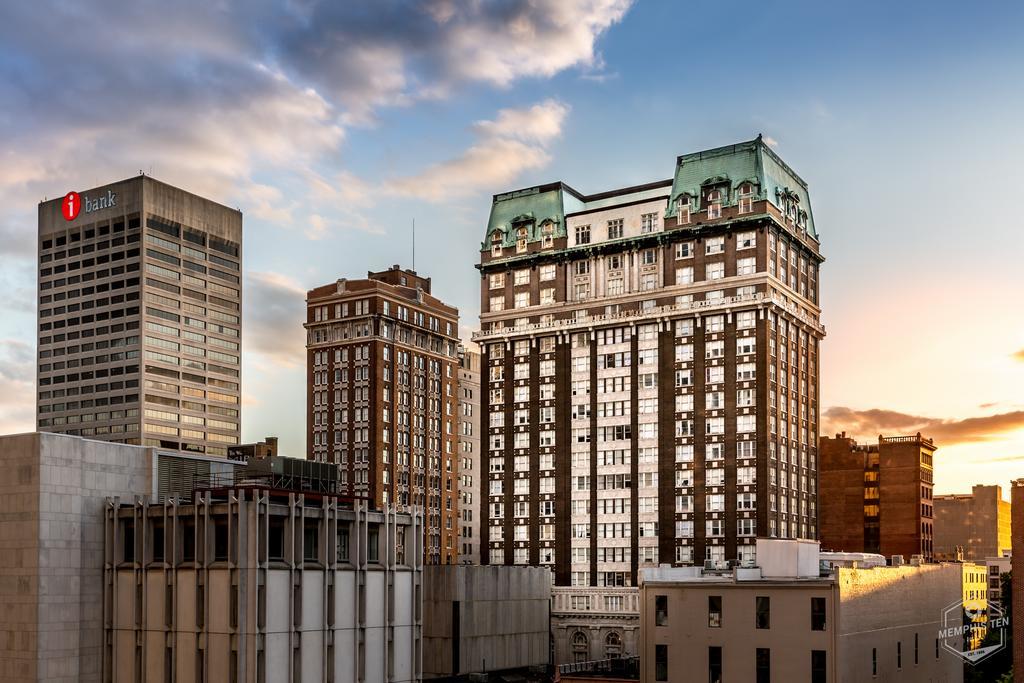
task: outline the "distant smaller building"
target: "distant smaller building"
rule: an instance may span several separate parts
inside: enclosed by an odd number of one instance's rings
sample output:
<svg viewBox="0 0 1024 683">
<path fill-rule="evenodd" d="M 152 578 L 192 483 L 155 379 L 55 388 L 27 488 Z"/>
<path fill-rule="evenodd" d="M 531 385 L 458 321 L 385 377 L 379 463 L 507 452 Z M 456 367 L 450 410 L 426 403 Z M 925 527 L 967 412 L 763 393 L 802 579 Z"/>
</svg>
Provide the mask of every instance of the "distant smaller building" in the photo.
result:
<svg viewBox="0 0 1024 683">
<path fill-rule="evenodd" d="M 985 558 L 984 563 L 987 568 L 988 578 L 988 601 L 1002 607 L 1004 605 L 1002 591 L 1002 575 L 1011 573 L 1012 558 L 1010 552 L 1000 557 Z M 1009 594 L 1005 598 L 1010 599 Z"/>
<path fill-rule="evenodd" d="M 1024 478 L 1013 481 L 1011 485 L 1011 507 L 1012 523 L 1011 534 L 1012 556 L 1012 575 L 1019 577 L 1024 577 Z M 1012 627 L 1013 631 L 1013 667 L 1015 672 L 1024 672 L 1024 618 L 1013 619 Z M 1012 610 L 1015 615 L 1024 615 L 1024 580 L 1019 579 L 1011 582 L 1012 600 Z"/>
<path fill-rule="evenodd" d="M 956 564 L 925 564 L 863 567 L 823 565 L 816 541 L 757 539 L 757 566 L 718 570 L 695 567 L 663 567 L 641 570 L 640 603 L 641 681 L 785 681 L 789 683 L 860 683 L 864 681 L 930 681 L 934 683 L 957 683 L 963 680 L 963 660 L 942 648 L 937 637 L 946 608 L 961 599 L 963 566 Z"/>
<path fill-rule="evenodd" d="M 228 458 L 234 460 L 246 462 L 252 460 L 256 460 L 274 457 L 278 456 L 278 437 L 267 436 L 265 440 L 253 443 L 236 445 L 228 447 Z"/>
<path fill-rule="evenodd" d="M 901 555 L 908 560 L 917 556 L 928 562 L 933 558 L 933 455 L 936 449 L 934 442 L 920 435 L 888 437 L 879 436 L 877 444 L 858 444 L 844 433 L 820 438 L 819 490 L 820 512 L 820 542 L 823 549 L 847 552 L 879 553 L 886 556 Z"/>
<path fill-rule="evenodd" d="M 532 670 L 545 669 L 550 664 L 549 621 L 551 578 L 548 568 L 500 566 L 432 565 L 425 568 L 423 579 L 423 679 L 463 680 L 460 676 L 485 673 L 524 676 Z"/>
<path fill-rule="evenodd" d="M 459 346 L 458 389 L 458 411 L 459 503 L 459 560 L 461 564 L 480 565 L 480 540 L 481 514 L 479 489 L 481 474 L 479 470 L 481 440 L 480 403 L 481 371 L 480 356 L 476 344 L 471 343 L 469 347 Z"/>
<path fill-rule="evenodd" d="M 970 494 L 937 495 L 934 499 L 934 547 L 936 559 L 981 561 L 989 557 L 998 557 L 1011 550 L 1011 504 L 1003 499 L 1001 487 L 997 485 L 974 485 Z"/>
<path fill-rule="evenodd" d="M 552 592 L 551 627 L 556 665 L 582 664 L 633 656 L 640 654 L 639 633 L 639 595 L 637 587 L 554 586 Z"/>
</svg>

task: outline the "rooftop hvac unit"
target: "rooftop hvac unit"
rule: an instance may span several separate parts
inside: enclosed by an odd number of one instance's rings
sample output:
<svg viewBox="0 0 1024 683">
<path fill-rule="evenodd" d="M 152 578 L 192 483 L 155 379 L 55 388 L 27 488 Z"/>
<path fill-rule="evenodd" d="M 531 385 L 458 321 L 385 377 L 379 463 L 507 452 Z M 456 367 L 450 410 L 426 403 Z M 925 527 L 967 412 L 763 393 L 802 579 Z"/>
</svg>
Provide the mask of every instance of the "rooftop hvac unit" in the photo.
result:
<svg viewBox="0 0 1024 683">
<path fill-rule="evenodd" d="M 901 555 L 892 555 L 890 559 L 890 565 L 894 567 L 903 566 L 904 564 L 904 557 Z"/>
</svg>

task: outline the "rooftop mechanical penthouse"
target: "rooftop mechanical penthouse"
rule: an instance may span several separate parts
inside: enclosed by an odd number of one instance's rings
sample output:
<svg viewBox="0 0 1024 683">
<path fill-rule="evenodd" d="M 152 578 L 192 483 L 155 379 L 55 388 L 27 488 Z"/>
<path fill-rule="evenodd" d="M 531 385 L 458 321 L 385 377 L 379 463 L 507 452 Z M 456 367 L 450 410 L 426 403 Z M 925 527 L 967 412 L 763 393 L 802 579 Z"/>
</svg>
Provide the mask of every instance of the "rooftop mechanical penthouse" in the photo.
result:
<svg viewBox="0 0 1024 683">
<path fill-rule="evenodd" d="M 818 348 L 825 331 L 819 321 L 818 275 L 822 257 L 806 184 L 760 137 L 751 141 L 679 156 L 671 179 L 587 196 L 561 182 L 495 195 L 481 251 L 481 331 L 475 337 L 482 347 L 481 428 L 485 431 L 480 495 L 486 506 L 481 550 L 483 563 L 551 565 L 559 585 L 634 586 L 639 566 L 754 560 L 755 537 L 815 538 L 817 525 Z"/>
</svg>

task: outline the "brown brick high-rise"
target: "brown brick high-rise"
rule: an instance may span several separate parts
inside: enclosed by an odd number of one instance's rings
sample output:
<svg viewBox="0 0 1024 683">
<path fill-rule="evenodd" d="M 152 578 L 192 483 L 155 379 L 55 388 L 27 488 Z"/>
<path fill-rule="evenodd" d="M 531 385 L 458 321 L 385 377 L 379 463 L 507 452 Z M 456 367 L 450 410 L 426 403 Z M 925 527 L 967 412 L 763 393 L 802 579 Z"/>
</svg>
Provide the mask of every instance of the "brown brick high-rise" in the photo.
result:
<svg viewBox="0 0 1024 683">
<path fill-rule="evenodd" d="M 880 553 L 884 555 L 923 556 L 927 561 L 933 558 L 933 503 L 932 499 L 934 443 L 918 434 L 914 436 L 880 437 L 877 444 L 859 445 L 843 433 L 834 438 L 822 437 L 820 443 L 820 536 L 822 548 L 836 551 Z"/>
<path fill-rule="evenodd" d="M 1012 610 L 1014 615 L 1024 615 L 1024 580 L 1019 579 L 1024 576 L 1024 479 L 1017 479 L 1011 483 L 1011 532 L 1012 558 L 1012 576 L 1017 578 L 1011 583 L 1012 599 Z M 1013 668 L 1015 681 L 1024 681 L 1024 619 L 1018 616 L 1012 622 Z"/>
<path fill-rule="evenodd" d="M 307 292 L 307 458 L 339 464 L 342 489 L 353 495 L 371 498 L 378 506 L 424 506 L 426 524 L 425 558 L 428 563 L 456 563 L 458 552 L 458 467 L 456 413 L 458 378 L 458 311 L 430 295 L 430 279 L 395 266 L 386 271 L 369 273 L 365 280 L 341 280 Z"/>
<path fill-rule="evenodd" d="M 756 537 L 815 538 L 817 525 L 818 344 L 824 335 L 818 302 L 819 243 L 806 183 L 759 138 L 677 157 L 672 178 L 586 196 L 560 181 L 494 196 L 480 257 L 482 381 L 481 427 L 485 432 L 480 493 L 488 518 L 481 531 L 483 564 L 538 564 L 552 567 L 557 585 L 631 587 L 641 566 L 754 562 Z"/>
</svg>

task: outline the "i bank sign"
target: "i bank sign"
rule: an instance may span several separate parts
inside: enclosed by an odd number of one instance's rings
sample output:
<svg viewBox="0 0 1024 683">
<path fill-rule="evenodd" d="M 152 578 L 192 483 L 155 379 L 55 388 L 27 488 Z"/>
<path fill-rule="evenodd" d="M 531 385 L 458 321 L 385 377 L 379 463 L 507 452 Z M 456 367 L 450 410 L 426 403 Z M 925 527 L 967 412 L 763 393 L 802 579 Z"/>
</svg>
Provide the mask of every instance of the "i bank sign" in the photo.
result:
<svg viewBox="0 0 1024 683">
<path fill-rule="evenodd" d="M 72 221 L 77 218 L 83 208 L 87 214 L 97 210 L 116 206 L 116 194 L 108 189 L 106 195 L 95 199 L 91 198 L 87 195 L 80 195 L 77 192 L 71 191 L 63 198 L 61 206 L 63 217 L 68 221 Z"/>
<path fill-rule="evenodd" d="M 942 627 L 938 633 L 938 637 L 944 649 L 973 665 L 978 663 L 1006 647 L 1010 620 L 996 604 L 981 600 L 955 601 L 943 611 Z"/>
</svg>

